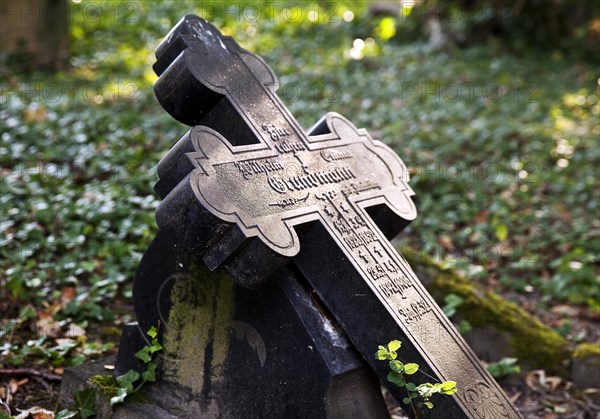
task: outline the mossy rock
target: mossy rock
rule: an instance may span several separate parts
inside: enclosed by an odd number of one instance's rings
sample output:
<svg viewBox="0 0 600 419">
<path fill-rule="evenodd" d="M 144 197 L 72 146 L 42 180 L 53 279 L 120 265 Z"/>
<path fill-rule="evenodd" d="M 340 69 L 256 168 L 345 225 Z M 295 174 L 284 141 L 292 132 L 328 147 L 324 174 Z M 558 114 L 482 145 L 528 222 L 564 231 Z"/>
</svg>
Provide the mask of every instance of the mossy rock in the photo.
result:
<svg viewBox="0 0 600 419">
<path fill-rule="evenodd" d="M 575 350 L 573 354 L 573 359 L 595 359 L 600 360 L 600 346 L 589 343 L 583 343 L 578 345 Z"/>
<path fill-rule="evenodd" d="M 109 398 L 114 397 L 118 395 L 119 386 L 115 378 L 111 375 L 95 375 L 89 378 L 89 383 L 96 387 L 100 394 Z"/>
<path fill-rule="evenodd" d="M 572 378 L 576 386 L 580 388 L 600 388 L 600 346 L 589 343 L 584 343 L 577 346 L 573 354 L 572 371 Z"/>
<path fill-rule="evenodd" d="M 508 356 L 518 358 L 520 363 L 530 368 L 538 368 L 550 371 L 564 371 L 573 353 L 566 339 L 518 306 L 506 300 L 497 294 L 486 291 L 451 269 L 443 268 L 427 255 L 404 246 L 400 250 L 424 285 L 440 305 L 444 305 L 444 297 L 449 294 L 456 294 L 464 300 L 457 309 L 460 318 L 468 321 L 473 327 L 481 332 L 491 328 L 496 331 L 509 351 Z"/>
</svg>

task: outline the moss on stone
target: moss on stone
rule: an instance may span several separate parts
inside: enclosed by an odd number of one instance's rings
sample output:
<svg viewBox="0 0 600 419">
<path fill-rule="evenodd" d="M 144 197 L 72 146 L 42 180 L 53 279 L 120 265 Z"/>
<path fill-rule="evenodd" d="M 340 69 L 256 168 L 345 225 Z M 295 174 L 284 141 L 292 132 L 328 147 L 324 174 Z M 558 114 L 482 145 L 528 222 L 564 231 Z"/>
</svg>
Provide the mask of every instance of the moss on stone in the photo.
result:
<svg viewBox="0 0 600 419">
<path fill-rule="evenodd" d="M 575 350 L 573 354 L 573 359 L 579 359 L 596 358 L 600 359 L 600 346 L 589 343 L 583 343 L 578 345 Z"/>
<path fill-rule="evenodd" d="M 479 327 L 490 326 L 508 335 L 508 343 L 514 351 L 513 356 L 535 368 L 543 368 L 549 370 L 557 370 L 571 357 L 572 352 L 566 339 L 521 308 L 498 295 L 484 290 L 478 286 L 451 269 L 443 268 L 430 257 L 410 249 L 402 248 L 404 256 L 428 290 L 441 306 L 445 296 L 452 292 L 465 300 L 457 309 L 458 313 L 472 325 Z"/>
<path fill-rule="evenodd" d="M 111 375 L 95 375 L 90 377 L 88 381 L 97 388 L 100 394 L 109 398 L 114 397 L 118 395 L 119 386 L 115 378 Z"/>
<path fill-rule="evenodd" d="M 205 381 L 204 374 L 208 371 L 213 382 L 219 380 L 228 351 L 229 337 L 228 329 L 233 313 L 234 288 L 231 279 L 221 272 L 211 272 L 207 268 L 191 265 L 187 274 L 180 274 L 171 292 L 171 307 L 169 315 L 169 327 L 166 332 L 164 344 L 165 354 L 170 360 L 164 371 L 165 378 L 170 379 L 190 389 L 193 394 L 201 394 Z"/>
</svg>

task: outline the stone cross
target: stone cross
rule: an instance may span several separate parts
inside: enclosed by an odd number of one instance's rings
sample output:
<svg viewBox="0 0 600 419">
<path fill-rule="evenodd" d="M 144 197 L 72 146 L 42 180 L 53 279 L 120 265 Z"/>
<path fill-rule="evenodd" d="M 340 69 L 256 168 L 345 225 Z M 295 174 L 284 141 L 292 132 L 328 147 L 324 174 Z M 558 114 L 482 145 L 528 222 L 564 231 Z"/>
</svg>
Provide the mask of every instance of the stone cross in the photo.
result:
<svg viewBox="0 0 600 419">
<path fill-rule="evenodd" d="M 516 418 L 520 415 L 419 281 L 403 257 L 397 253 L 386 236 L 394 235 L 416 217 L 407 169 L 395 152 L 337 113 L 328 113 L 306 133 L 276 95 L 277 77 L 262 59 L 241 48 L 237 43 L 197 16 L 186 15 L 157 47 L 155 70 L 160 77 L 154 89 L 160 104 L 177 120 L 193 126 L 159 164 L 156 191 L 163 198 L 156 215 L 159 229 L 176 238 L 178 246 L 196 251 L 210 269 L 224 268 L 239 285 L 254 289 L 278 270 L 292 262 L 299 275 L 314 289 L 323 306 L 339 323 L 357 349 L 385 384 L 388 366 L 374 360 L 376 346 L 397 338 L 402 339 L 405 360 L 421 364 L 422 380 L 456 380 L 460 391 L 454 396 L 435 399 L 437 417 Z M 133 286 L 138 300 L 153 300 L 151 308 L 146 301 L 136 305 L 136 315 L 144 328 L 156 319 L 148 315 L 160 301 L 142 275 Z M 400 389 L 389 388 L 399 401 L 405 396 Z"/>
</svg>

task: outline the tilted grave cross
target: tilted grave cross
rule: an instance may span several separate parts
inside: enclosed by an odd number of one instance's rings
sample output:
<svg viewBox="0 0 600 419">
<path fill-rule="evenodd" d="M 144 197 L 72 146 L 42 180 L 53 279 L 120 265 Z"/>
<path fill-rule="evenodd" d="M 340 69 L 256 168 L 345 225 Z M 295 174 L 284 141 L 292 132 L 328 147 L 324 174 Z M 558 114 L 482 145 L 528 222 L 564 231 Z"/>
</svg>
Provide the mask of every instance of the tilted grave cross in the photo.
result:
<svg viewBox="0 0 600 419">
<path fill-rule="evenodd" d="M 417 216 L 405 166 L 392 150 L 337 113 L 329 113 L 306 133 L 276 95 L 277 78 L 263 60 L 238 46 L 236 42 L 199 17 L 186 15 L 157 48 L 154 68 L 159 77 L 154 89 L 159 102 L 177 120 L 193 126 L 159 163 L 156 190 L 162 200 L 155 214 L 160 232 L 141 263 L 134 285 L 134 304 L 141 331 L 161 321 L 172 346 L 182 345 L 186 337 L 173 331 L 174 325 L 198 324 L 197 345 L 203 351 L 197 373 L 192 373 L 193 363 L 182 368 L 181 360 L 165 361 L 168 379 L 169 362 L 178 365 L 174 380 L 203 394 L 228 391 L 228 374 L 239 379 L 244 363 L 235 364 L 232 345 L 203 346 L 201 340 L 224 341 L 230 338 L 225 329 L 244 335 L 259 357 L 253 373 L 259 375 L 272 355 L 290 361 L 294 356 L 272 354 L 294 336 L 271 337 L 280 322 L 291 317 L 272 308 L 285 300 L 301 320 L 297 327 L 304 328 L 318 351 L 338 354 L 325 363 L 330 378 L 343 376 L 343 372 L 360 370 L 365 361 L 385 384 L 388 366 L 373 359 L 377 346 L 398 337 L 404 343 L 401 358 L 421 365 L 420 381 L 455 380 L 460 390 L 455 396 L 434 399 L 435 417 L 511 418 L 520 416 L 403 259 L 388 240 Z M 226 271 L 237 284 L 232 291 L 224 277 L 209 285 L 186 283 L 192 269 L 201 264 Z M 203 308 L 197 317 L 173 310 L 181 298 Z M 326 343 L 319 344 L 314 329 L 333 330 Z M 120 370 L 128 366 L 126 341 L 120 353 Z M 287 385 L 280 372 L 271 369 L 272 379 L 278 386 Z M 222 310 L 216 301 L 233 300 L 233 307 Z M 389 387 L 393 395 L 401 401 L 405 390 Z M 308 364 L 301 373 L 319 380 Z M 252 381 L 243 387 L 252 394 Z M 267 322 L 271 332 L 259 329 Z M 217 373 L 207 363 L 222 369 Z M 221 413 L 227 408 L 212 406 Z M 345 365 L 338 372 L 333 365 Z M 271 316 L 261 305 L 274 311 Z M 354 347 L 364 358 L 357 357 Z"/>
</svg>

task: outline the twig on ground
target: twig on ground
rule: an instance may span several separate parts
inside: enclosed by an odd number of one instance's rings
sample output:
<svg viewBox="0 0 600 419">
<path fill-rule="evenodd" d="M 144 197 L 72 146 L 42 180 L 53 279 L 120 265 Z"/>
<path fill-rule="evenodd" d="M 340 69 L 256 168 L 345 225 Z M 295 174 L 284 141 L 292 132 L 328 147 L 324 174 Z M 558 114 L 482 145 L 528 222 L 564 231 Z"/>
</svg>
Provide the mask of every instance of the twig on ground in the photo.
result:
<svg viewBox="0 0 600 419">
<path fill-rule="evenodd" d="M 591 402 L 580 400 L 573 398 L 563 398 L 565 397 L 547 395 L 546 398 L 548 401 L 556 403 L 571 403 L 577 406 L 583 410 L 587 413 L 590 414 L 594 412 L 600 412 L 600 406 Z"/>
<path fill-rule="evenodd" d="M 32 377 L 32 378 L 43 387 L 50 396 L 52 396 L 53 392 L 51 385 L 49 385 L 43 377 L 35 376 Z"/>
<path fill-rule="evenodd" d="M 41 377 L 49 381 L 62 381 L 62 376 L 50 373 L 29 368 L 18 368 L 16 369 L 0 369 L 0 375 L 25 375 L 32 376 Z"/>
<path fill-rule="evenodd" d="M 522 392 L 518 391 L 517 393 L 510 398 L 511 403 L 515 404 L 518 399 L 519 399 L 522 394 Z"/>
</svg>

